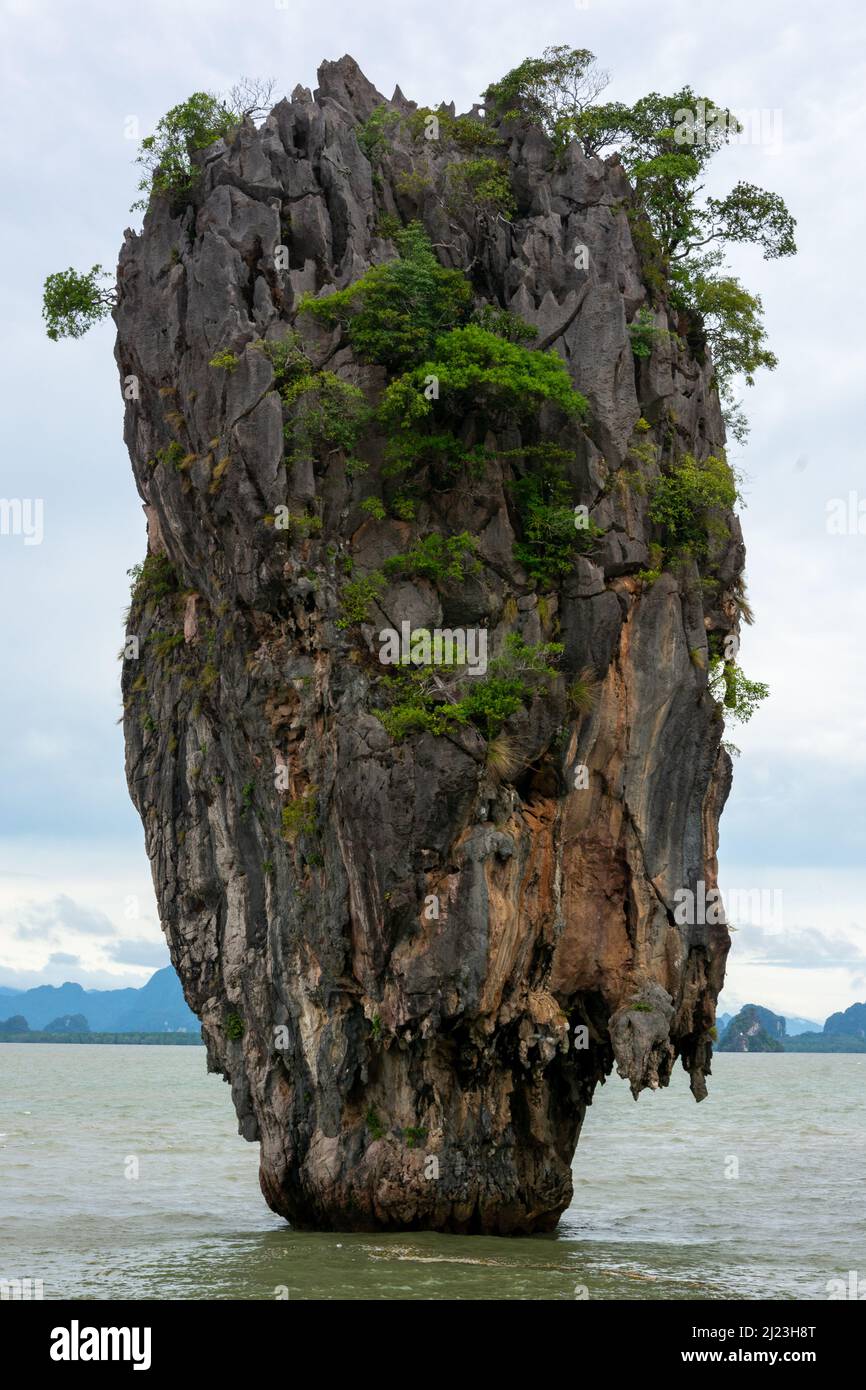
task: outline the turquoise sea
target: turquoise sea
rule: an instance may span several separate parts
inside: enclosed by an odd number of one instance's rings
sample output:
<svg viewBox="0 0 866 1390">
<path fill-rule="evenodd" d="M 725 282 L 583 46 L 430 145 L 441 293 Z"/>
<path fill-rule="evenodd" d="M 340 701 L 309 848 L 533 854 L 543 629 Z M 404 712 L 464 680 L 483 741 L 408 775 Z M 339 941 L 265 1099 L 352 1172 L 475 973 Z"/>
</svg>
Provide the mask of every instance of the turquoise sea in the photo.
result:
<svg viewBox="0 0 866 1390">
<path fill-rule="evenodd" d="M 680 1069 L 668 1089 L 632 1100 L 626 1084 L 613 1077 L 596 1093 L 575 1158 L 575 1199 L 554 1235 L 519 1239 L 418 1235 L 393 1236 L 295 1233 L 263 1204 L 257 1181 L 257 1147 L 239 1139 L 227 1085 L 206 1073 L 204 1049 L 160 1046 L 0 1045 L 0 1279 L 41 1279 L 45 1299 L 518 1299 L 828 1299 L 828 1282 L 858 1271 L 866 1289 L 866 1105 L 866 1055 L 720 1055 L 714 1059 L 709 1099 L 696 1106 Z"/>
</svg>

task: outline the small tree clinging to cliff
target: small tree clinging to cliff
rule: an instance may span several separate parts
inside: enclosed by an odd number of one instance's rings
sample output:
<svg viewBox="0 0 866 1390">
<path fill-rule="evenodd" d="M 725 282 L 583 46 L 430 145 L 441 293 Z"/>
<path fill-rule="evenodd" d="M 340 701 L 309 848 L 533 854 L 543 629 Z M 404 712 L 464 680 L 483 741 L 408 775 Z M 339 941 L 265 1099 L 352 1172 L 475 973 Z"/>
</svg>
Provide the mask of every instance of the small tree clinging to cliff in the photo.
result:
<svg viewBox="0 0 866 1390">
<path fill-rule="evenodd" d="M 143 139 L 136 161 L 144 170 L 138 187 L 142 195 L 133 206 L 133 210 L 146 210 L 153 196 L 165 196 L 176 206 L 190 200 L 201 172 L 193 156 L 219 139 L 229 137 L 245 119 L 260 116 L 267 110 L 275 84 L 274 80 L 242 78 L 225 97 L 205 92 L 194 93 L 187 100 L 174 107 L 160 119 L 153 134 Z M 109 314 L 116 301 L 115 292 L 102 282 L 111 278 L 97 264 L 88 272 L 78 272 L 71 268 L 47 276 L 43 289 L 43 312 L 47 336 L 54 341 L 67 337 L 78 338 Z"/>
<path fill-rule="evenodd" d="M 795 254 L 794 221 L 781 196 L 742 180 L 723 198 L 701 197 L 702 187 L 698 181 L 711 158 L 743 129 L 734 114 L 685 87 L 669 96 L 651 93 L 630 106 L 620 102 L 594 103 L 607 81 L 588 49 L 547 48 L 540 59 L 527 59 L 486 90 L 484 98 L 493 117 L 520 116 L 540 125 L 553 140 L 558 156 L 572 137 L 578 139 L 588 157 L 617 152 L 634 187 L 636 199 L 633 215 L 643 215 L 649 224 L 652 247 L 673 307 L 688 313 L 712 353 L 716 382 L 732 432 L 741 439 L 746 429 L 733 400 L 733 382 L 740 374 L 750 386 L 759 367 L 774 368 L 778 361 L 767 345 L 760 298 L 746 290 L 723 264 L 723 246 L 738 243 L 758 244 L 767 260 Z"/>
<path fill-rule="evenodd" d="M 185 101 L 170 109 L 158 122 L 153 134 L 143 139 L 136 161 L 144 171 L 138 187 L 143 196 L 132 206 L 145 211 L 152 196 L 166 195 L 174 203 L 187 201 L 200 177 L 200 169 L 194 158 L 195 154 L 223 138 L 229 138 L 245 119 L 263 115 L 268 108 L 275 84 L 274 80 L 242 78 L 225 97 L 207 92 L 195 92 Z"/>
<path fill-rule="evenodd" d="M 487 109 L 496 118 L 503 119 L 512 114 L 526 115 L 537 122 L 551 138 L 558 142 L 570 138 L 575 118 L 589 107 L 610 81 L 609 72 L 598 68 L 594 55 L 588 50 L 558 45 L 546 48 L 541 58 L 525 60 L 498 82 L 490 84 L 484 94 Z"/>
<path fill-rule="evenodd" d="M 53 273 L 46 278 L 43 294 L 43 313 L 47 336 L 54 342 L 64 337 L 79 338 L 111 311 L 116 299 L 114 290 L 103 284 L 111 278 L 97 263 L 89 272 L 81 273 L 72 269 Z"/>
</svg>

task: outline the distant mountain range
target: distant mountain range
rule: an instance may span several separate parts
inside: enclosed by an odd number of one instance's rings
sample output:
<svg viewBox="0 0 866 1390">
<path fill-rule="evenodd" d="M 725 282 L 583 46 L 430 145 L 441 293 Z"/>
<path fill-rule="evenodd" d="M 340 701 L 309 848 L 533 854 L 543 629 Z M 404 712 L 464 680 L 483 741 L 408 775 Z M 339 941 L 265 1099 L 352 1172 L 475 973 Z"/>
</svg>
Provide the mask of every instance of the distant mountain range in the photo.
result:
<svg viewBox="0 0 866 1390">
<path fill-rule="evenodd" d="M 155 972 L 143 987 L 99 990 L 86 990 L 79 984 L 68 982 L 58 987 L 46 985 L 26 990 L 14 990 L 0 986 L 0 1032 L 6 1019 L 25 1020 L 30 1030 L 43 1030 L 71 1017 L 75 1018 L 79 1028 L 82 1019 L 88 1031 L 122 1033 L 156 1033 L 199 1030 L 201 1024 L 185 1002 L 179 980 L 172 966 L 168 966 Z"/>
<path fill-rule="evenodd" d="M 789 1020 L 759 1005 L 747 1004 L 734 1016 L 723 1014 L 717 1017 L 719 1040 L 717 1050 L 721 1052 L 866 1052 L 866 1004 L 856 1002 L 846 1010 L 830 1015 L 821 1029 L 817 1022 L 806 1028 L 794 1027 L 788 1032 L 789 1023 L 797 1025 L 810 1022 L 806 1020 Z"/>
</svg>

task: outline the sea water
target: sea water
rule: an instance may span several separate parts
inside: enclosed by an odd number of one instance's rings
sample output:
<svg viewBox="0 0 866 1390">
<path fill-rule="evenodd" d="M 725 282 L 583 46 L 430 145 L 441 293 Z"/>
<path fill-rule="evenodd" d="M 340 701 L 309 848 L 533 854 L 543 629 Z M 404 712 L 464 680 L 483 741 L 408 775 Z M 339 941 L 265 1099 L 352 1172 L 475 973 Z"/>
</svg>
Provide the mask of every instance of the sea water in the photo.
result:
<svg viewBox="0 0 866 1390">
<path fill-rule="evenodd" d="M 435 1235 L 317 1234 L 295 1232 L 265 1206 L 257 1181 L 257 1146 L 239 1138 L 227 1085 L 205 1071 L 204 1049 L 181 1047 L 0 1044 L 0 1280 L 40 1280 L 44 1299 L 581 1299 L 823 1299 L 855 1270 L 866 1291 L 866 1056 L 797 1054 L 719 1055 L 714 1059 L 709 1098 L 697 1106 L 679 1067 L 669 1088 L 632 1100 L 627 1085 L 614 1076 L 596 1092 L 574 1161 L 575 1199 L 553 1235 L 516 1239 Z"/>
</svg>

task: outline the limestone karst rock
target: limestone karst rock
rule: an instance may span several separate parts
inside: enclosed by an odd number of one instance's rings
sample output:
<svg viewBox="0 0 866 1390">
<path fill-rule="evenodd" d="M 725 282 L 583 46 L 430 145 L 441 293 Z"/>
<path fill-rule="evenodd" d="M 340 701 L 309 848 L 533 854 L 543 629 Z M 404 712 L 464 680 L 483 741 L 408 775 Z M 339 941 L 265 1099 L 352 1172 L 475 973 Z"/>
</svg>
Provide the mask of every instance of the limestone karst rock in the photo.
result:
<svg viewBox="0 0 866 1390">
<path fill-rule="evenodd" d="M 508 216 L 449 195 L 448 165 L 466 154 L 409 127 L 412 105 L 399 93 L 387 104 L 349 58 L 321 66 L 316 94 L 299 88 L 256 129 L 251 122 L 203 154 L 201 182 L 191 207 L 154 199 L 140 236 L 127 232 L 119 264 L 117 365 L 138 387 L 126 404 L 125 436 L 148 522 L 148 557 L 128 618 L 139 656 L 123 663 L 128 786 L 142 818 L 164 928 L 189 1004 L 201 1018 L 211 1066 L 229 1079 L 242 1134 L 261 1143 L 261 1184 L 269 1205 L 300 1226 L 514 1233 L 552 1229 L 572 1195 L 571 1163 L 587 1104 L 614 1064 L 637 1092 L 666 1083 L 679 1056 L 701 1099 L 729 938 L 725 925 L 677 924 L 676 891 L 716 882 L 717 826 L 731 780 L 718 705 L 707 690 L 708 635 L 735 631 L 743 549 L 735 516 L 713 543 L 711 583 L 693 562 L 648 582 L 638 574 L 651 568 L 648 487 L 665 461 L 687 451 L 700 460 L 724 448 L 723 425 L 709 365 L 682 340 L 659 292 L 652 303 L 629 212 L 633 196 L 618 161 L 587 160 L 574 144 L 558 165 L 545 135 L 515 120 L 498 131 L 515 204 Z M 394 254 L 393 227 L 421 220 L 442 265 L 467 272 L 477 301 L 509 309 L 538 328 L 537 345 L 553 347 L 590 405 L 585 425 L 550 417 L 573 496 L 604 534 L 544 593 L 513 556 L 521 525 L 510 482 L 519 433 L 490 438 L 485 468 L 416 485 L 412 510 L 372 516 L 362 500 L 392 490 L 375 429 L 350 468 L 344 450 L 289 451 L 272 345 L 293 331 L 311 363 L 379 400 L 386 372 L 355 353 L 345 336 L 296 311 L 301 294 L 345 287 Z M 424 629 L 483 627 L 493 656 L 508 636 L 563 644 L 559 675 L 507 721 L 512 763 L 493 765 L 477 726 L 392 738 L 377 716 L 377 633 L 405 622 Z M 346 623 L 343 591 L 429 533 L 471 533 L 481 566 L 463 579 L 394 576 L 371 599 L 368 622 Z M 381 105 L 399 114 L 368 159 L 358 135 Z M 635 356 L 629 330 L 642 308 L 652 312 L 652 354 Z M 580 677 L 592 690 L 576 711 L 565 692 Z"/>
</svg>

